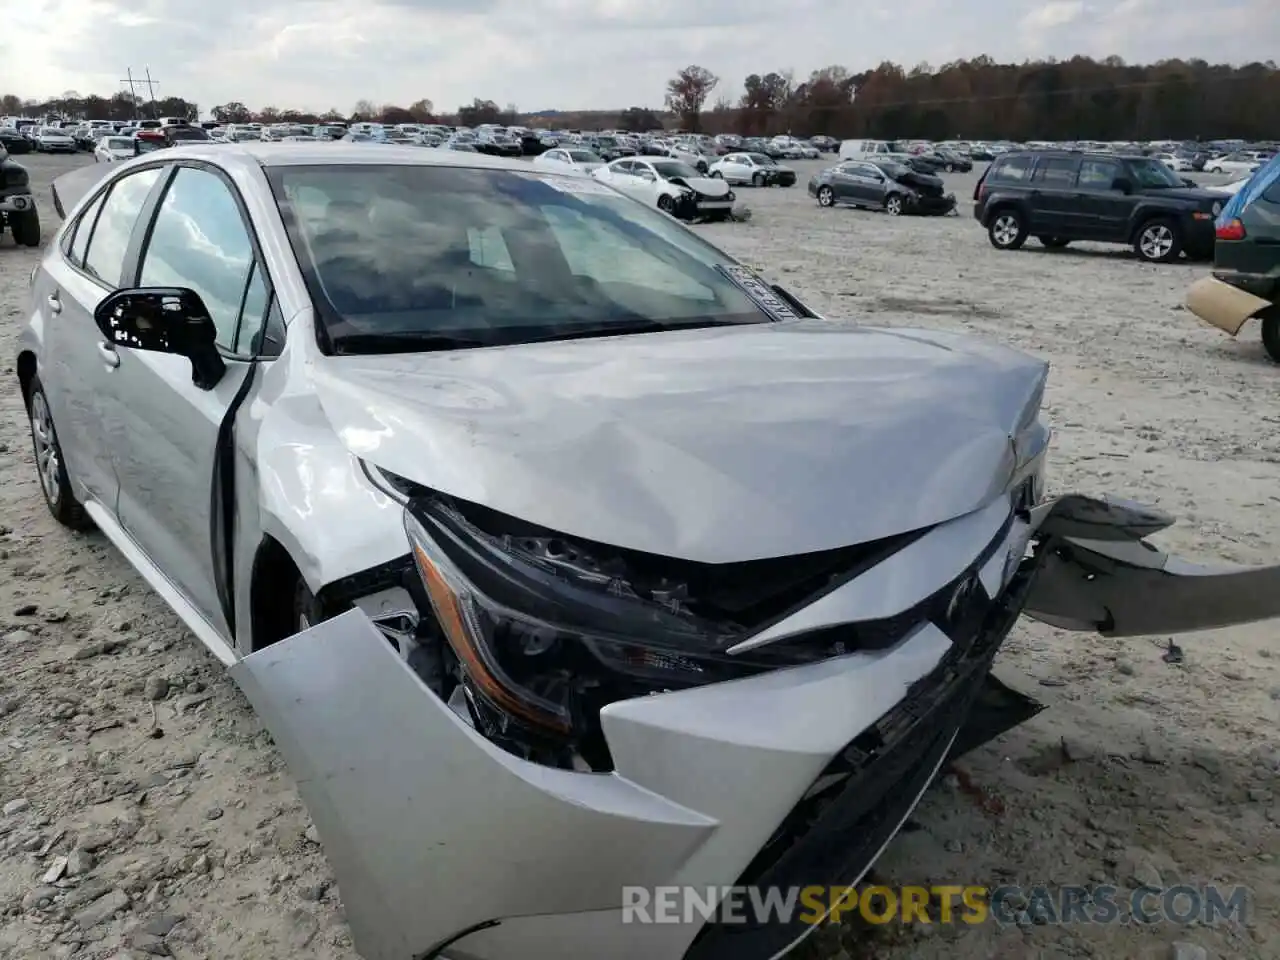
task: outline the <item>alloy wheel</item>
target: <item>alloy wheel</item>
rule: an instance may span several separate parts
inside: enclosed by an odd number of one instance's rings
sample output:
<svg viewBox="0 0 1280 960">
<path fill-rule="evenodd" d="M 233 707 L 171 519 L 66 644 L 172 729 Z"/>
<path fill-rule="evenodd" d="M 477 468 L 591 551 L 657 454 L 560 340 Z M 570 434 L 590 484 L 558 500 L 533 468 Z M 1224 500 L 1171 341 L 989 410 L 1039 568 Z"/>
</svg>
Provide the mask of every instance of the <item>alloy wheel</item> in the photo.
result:
<svg viewBox="0 0 1280 960">
<path fill-rule="evenodd" d="M 887 213 L 892 216 L 899 216 L 902 211 L 902 201 L 900 197 L 896 196 L 892 196 L 887 199 L 885 208 Z"/>
<path fill-rule="evenodd" d="M 1139 242 L 1141 251 L 1144 257 L 1150 260 L 1159 260 L 1167 256 L 1174 246 L 1174 238 L 1172 230 L 1166 224 L 1154 224 L 1144 229 Z"/>
<path fill-rule="evenodd" d="M 43 493 L 51 506 L 56 508 L 61 497 L 59 480 L 61 466 L 52 418 L 48 408 L 47 401 L 42 391 L 37 391 L 32 398 L 30 420 L 38 474 Z"/>
<path fill-rule="evenodd" d="M 992 235 L 999 245 L 1007 246 L 1014 242 L 1019 232 L 1019 226 L 1015 217 L 1009 214 L 1005 214 L 998 217 L 992 229 Z"/>
</svg>

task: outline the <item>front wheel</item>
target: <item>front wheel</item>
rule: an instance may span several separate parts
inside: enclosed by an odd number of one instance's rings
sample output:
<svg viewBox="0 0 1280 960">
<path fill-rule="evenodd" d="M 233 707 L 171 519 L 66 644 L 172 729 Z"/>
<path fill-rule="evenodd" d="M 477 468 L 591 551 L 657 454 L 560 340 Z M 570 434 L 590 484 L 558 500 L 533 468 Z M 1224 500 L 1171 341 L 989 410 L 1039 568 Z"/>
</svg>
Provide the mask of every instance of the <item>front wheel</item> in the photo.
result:
<svg viewBox="0 0 1280 960">
<path fill-rule="evenodd" d="M 35 376 L 31 383 L 27 402 L 34 457 L 42 493 L 50 513 L 58 523 L 70 528 L 80 530 L 90 527 L 92 523 L 81 504 L 75 498 L 52 417 L 49 403 L 39 378 Z"/>
<path fill-rule="evenodd" d="M 992 219 L 988 229 L 990 243 L 998 249 L 1005 250 L 1017 250 L 1024 244 L 1027 236 L 1027 226 L 1021 215 L 1015 209 L 1006 209 L 998 212 Z"/>
<path fill-rule="evenodd" d="M 903 211 L 903 200 L 901 196 L 897 194 L 891 194 L 885 201 L 885 212 L 891 216 L 900 216 Z"/>
<path fill-rule="evenodd" d="M 753 174 L 751 182 L 754 187 L 763 187 L 765 184 L 765 177 L 761 172 Z"/>
<path fill-rule="evenodd" d="M 1267 353 L 1273 361 L 1280 363 L 1280 307 L 1273 307 L 1271 311 L 1262 317 L 1262 341 Z"/>
<path fill-rule="evenodd" d="M 818 202 L 821 207 L 830 207 L 834 206 L 835 200 L 833 189 L 828 186 L 822 186 L 817 193 L 817 198 Z"/>
<path fill-rule="evenodd" d="M 1138 257 L 1144 261 L 1156 263 L 1169 263 L 1177 260 L 1182 251 L 1182 241 L 1177 224 L 1170 220 L 1156 219 L 1143 224 L 1140 228 L 1134 240 L 1134 250 Z"/>
<path fill-rule="evenodd" d="M 10 226 L 13 237 L 18 246 L 39 247 L 41 239 L 41 229 L 38 214 L 35 208 L 22 213 L 10 215 Z"/>
<path fill-rule="evenodd" d="M 710 171 L 710 177 L 713 179 L 724 179 L 720 170 Z"/>
<path fill-rule="evenodd" d="M 674 215 L 675 211 L 675 203 L 673 198 L 668 195 L 659 196 L 657 203 L 658 209 L 670 215 Z"/>
</svg>

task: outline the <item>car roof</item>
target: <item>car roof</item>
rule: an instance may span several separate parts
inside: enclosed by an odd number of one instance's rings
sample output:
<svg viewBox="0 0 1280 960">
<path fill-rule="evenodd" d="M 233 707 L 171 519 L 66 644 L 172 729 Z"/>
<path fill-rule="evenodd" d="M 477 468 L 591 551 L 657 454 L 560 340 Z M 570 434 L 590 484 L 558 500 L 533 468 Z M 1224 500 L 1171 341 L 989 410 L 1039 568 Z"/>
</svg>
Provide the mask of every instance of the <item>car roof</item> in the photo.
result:
<svg viewBox="0 0 1280 960">
<path fill-rule="evenodd" d="M 521 160 L 460 151 L 426 149 L 419 146 L 400 146 L 392 144 L 347 143 L 342 141 L 286 142 L 263 142 L 257 141 L 226 143 L 190 141 L 183 144 L 183 156 L 202 159 L 221 165 L 251 164 L 264 167 L 332 165 L 423 165 L 499 169 L 529 172 L 530 166 Z"/>
<path fill-rule="evenodd" d="M 1020 150 L 1009 151 L 997 157 L 997 161 L 1009 157 L 1028 155 L 1093 158 L 1113 160 L 1141 160 L 1150 158 L 1139 154 L 1120 154 L 1101 151 L 1072 150 L 1060 148 L 1027 148 Z"/>
</svg>

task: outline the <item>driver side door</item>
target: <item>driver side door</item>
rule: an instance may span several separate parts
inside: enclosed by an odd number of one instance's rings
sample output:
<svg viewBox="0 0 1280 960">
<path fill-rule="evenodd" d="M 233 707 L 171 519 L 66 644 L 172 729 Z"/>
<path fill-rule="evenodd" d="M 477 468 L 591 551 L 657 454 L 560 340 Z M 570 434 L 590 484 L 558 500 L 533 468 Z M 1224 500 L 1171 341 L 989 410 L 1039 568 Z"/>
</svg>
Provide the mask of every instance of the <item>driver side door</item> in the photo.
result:
<svg viewBox="0 0 1280 960">
<path fill-rule="evenodd" d="M 113 445 L 119 488 L 117 513 L 122 527 L 160 571 L 219 635 L 229 640 L 233 632 L 222 611 L 214 559 L 222 545 L 215 543 L 213 499 L 221 429 L 248 375 L 272 307 L 271 287 L 251 224 L 235 187 L 219 170 L 190 160 L 174 164 L 128 287 L 187 287 L 200 295 L 218 331 L 217 344 L 227 370 L 210 390 L 193 384 L 191 360 L 179 355 L 117 346 L 116 386 L 105 414 L 113 426 Z"/>
</svg>

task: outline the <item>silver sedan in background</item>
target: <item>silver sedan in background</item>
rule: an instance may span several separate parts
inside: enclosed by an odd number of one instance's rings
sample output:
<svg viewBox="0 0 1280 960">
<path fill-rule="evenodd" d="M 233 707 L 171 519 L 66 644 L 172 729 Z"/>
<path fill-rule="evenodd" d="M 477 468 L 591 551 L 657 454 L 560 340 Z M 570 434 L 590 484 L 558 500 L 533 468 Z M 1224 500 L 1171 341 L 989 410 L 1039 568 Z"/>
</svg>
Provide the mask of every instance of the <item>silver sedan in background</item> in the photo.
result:
<svg viewBox="0 0 1280 960">
<path fill-rule="evenodd" d="M 1038 709 L 989 675 L 993 656 L 1022 612 L 1072 630 L 1124 636 L 1201 629 L 1280 615 L 1280 568 L 1212 572 L 1179 564 L 1142 540 L 1172 521 L 1153 509 L 1077 496 L 1043 499 L 1045 363 L 962 335 L 833 324 L 670 218 L 590 178 L 471 153 L 341 144 L 195 144 L 67 174 L 53 185 L 66 220 L 37 268 L 16 364 L 46 504 L 63 525 L 101 529 L 240 683 L 290 764 L 335 869 L 357 948 L 370 960 L 452 957 L 464 960 L 770 960 L 816 929 L 796 915 L 738 922 L 694 912 L 673 923 L 628 923 L 625 889 L 838 886 L 859 882 L 944 763 Z"/>
</svg>

